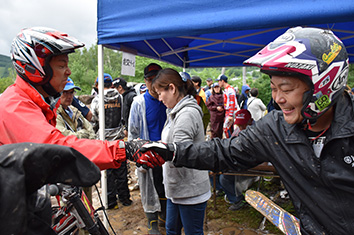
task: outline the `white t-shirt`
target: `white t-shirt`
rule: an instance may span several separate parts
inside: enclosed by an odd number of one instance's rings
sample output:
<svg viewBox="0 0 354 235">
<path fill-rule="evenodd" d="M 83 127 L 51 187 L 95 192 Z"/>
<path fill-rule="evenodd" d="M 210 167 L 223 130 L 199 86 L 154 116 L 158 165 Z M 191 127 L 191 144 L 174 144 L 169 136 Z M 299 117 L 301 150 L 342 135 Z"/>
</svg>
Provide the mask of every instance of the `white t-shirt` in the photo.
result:
<svg viewBox="0 0 354 235">
<path fill-rule="evenodd" d="M 261 99 L 254 97 L 252 97 L 248 99 L 247 104 L 247 108 L 251 114 L 252 117 L 255 122 L 264 116 L 264 111 L 266 110 L 266 106 L 263 103 Z"/>
</svg>

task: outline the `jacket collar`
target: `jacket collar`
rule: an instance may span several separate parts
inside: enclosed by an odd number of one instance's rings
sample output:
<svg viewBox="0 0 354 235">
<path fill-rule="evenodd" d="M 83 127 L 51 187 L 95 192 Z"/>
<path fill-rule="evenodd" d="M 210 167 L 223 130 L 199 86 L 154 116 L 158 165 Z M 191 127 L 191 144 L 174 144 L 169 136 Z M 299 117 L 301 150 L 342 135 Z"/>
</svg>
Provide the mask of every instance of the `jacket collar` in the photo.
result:
<svg viewBox="0 0 354 235">
<path fill-rule="evenodd" d="M 15 83 L 18 87 L 19 89 L 23 90 L 24 93 L 28 95 L 31 100 L 39 106 L 46 117 L 49 123 L 50 123 L 55 126 L 56 122 L 56 110 L 59 106 L 60 105 L 59 98 L 55 99 L 52 105 L 48 104 L 44 99 L 44 98 L 35 88 L 18 76 L 17 77 Z"/>
<path fill-rule="evenodd" d="M 337 138 L 349 137 L 354 135 L 354 106 L 353 108 L 354 97 L 346 92 L 344 92 L 342 96 L 339 97 L 337 103 L 334 108 L 335 109 L 334 113 L 334 117 L 331 125 L 327 133 L 327 141 Z M 302 133 L 304 133 L 301 126 L 297 124 L 289 125 L 284 119 L 282 113 L 277 117 L 282 119 L 283 130 L 285 133 L 284 137 L 286 137 L 285 141 L 289 143 L 295 143 L 300 142 L 308 138 Z"/>
</svg>

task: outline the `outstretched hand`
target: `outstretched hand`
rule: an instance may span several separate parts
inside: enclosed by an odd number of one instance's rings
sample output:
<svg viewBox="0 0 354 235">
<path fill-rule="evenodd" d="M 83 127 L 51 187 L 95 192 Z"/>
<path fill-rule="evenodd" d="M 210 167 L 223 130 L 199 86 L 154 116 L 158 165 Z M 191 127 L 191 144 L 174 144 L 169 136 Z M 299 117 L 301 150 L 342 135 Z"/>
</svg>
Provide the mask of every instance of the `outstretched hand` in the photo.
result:
<svg viewBox="0 0 354 235">
<path fill-rule="evenodd" d="M 126 158 L 132 161 L 136 162 L 144 167 L 145 166 L 152 168 L 155 166 L 162 166 L 165 161 L 163 158 L 156 153 L 153 152 L 153 150 L 146 150 L 142 151 L 141 148 L 146 144 L 151 143 L 151 141 L 145 140 L 134 140 L 129 142 L 125 142 L 126 156 Z"/>
<path fill-rule="evenodd" d="M 161 142 L 157 142 L 151 141 L 151 142 L 144 144 L 141 149 L 142 152 L 151 151 L 155 152 L 156 153 L 163 158 L 164 161 L 172 161 L 174 157 L 175 151 L 175 149 L 174 144 L 168 144 Z"/>
</svg>

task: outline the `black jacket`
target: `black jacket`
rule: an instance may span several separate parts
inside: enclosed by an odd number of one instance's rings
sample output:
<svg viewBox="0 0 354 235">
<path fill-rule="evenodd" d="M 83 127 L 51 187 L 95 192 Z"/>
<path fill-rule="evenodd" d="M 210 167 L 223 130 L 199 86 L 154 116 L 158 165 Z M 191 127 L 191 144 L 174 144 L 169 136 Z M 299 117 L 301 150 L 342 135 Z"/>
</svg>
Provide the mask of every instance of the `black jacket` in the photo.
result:
<svg viewBox="0 0 354 235">
<path fill-rule="evenodd" d="M 352 234 L 354 230 L 354 123 L 353 101 L 346 92 L 338 102 L 335 108 L 334 120 L 326 134 L 326 140 L 320 158 L 316 157 L 313 149 L 304 131 L 297 125 L 290 125 L 285 122 L 281 111 L 273 111 L 232 139 L 212 139 L 211 141 L 193 145 L 189 142 L 177 143 L 176 157 L 174 161 L 175 165 L 217 171 L 236 171 L 251 168 L 265 161 L 271 162 L 279 174 L 292 200 L 298 216 L 301 222 L 301 234 Z"/>
<path fill-rule="evenodd" d="M 129 115 L 130 113 L 131 105 L 135 96 L 137 96 L 137 95 L 134 88 L 133 87 L 128 87 L 130 88 L 127 90 L 122 94 L 123 98 L 123 120 L 127 130 L 128 125 Z"/>
<path fill-rule="evenodd" d="M 26 143 L 19 143 L 17 144 L 9 144 L 0 146 L 0 228 L 1 234 L 56 234 L 51 228 L 51 216 L 50 199 L 47 197 L 38 193 L 37 190 L 47 183 L 63 183 L 72 185 L 88 187 L 96 183 L 100 178 L 100 171 L 98 167 L 75 149 L 64 146 L 48 144 Z"/>
</svg>

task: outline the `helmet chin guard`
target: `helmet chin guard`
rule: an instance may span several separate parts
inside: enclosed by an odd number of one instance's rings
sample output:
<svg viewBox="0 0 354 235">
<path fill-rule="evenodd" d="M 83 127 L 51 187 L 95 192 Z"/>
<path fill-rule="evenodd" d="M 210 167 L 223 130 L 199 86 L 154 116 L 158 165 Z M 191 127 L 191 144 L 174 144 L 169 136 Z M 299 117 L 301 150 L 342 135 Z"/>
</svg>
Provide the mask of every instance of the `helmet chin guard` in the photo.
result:
<svg viewBox="0 0 354 235">
<path fill-rule="evenodd" d="M 270 43 L 255 55 L 244 62 L 243 64 L 260 67 L 262 72 L 270 75 L 289 76 L 293 76 L 304 80 L 309 86 L 310 90 L 304 94 L 303 101 L 302 115 L 306 122 L 313 123 L 335 103 L 346 85 L 349 68 L 349 64 L 347 52 L 343 43 L 329 30 L 317 28 L 310 28 L 297 27 L 289 29 L 282 35 Z"/>
</svg>

